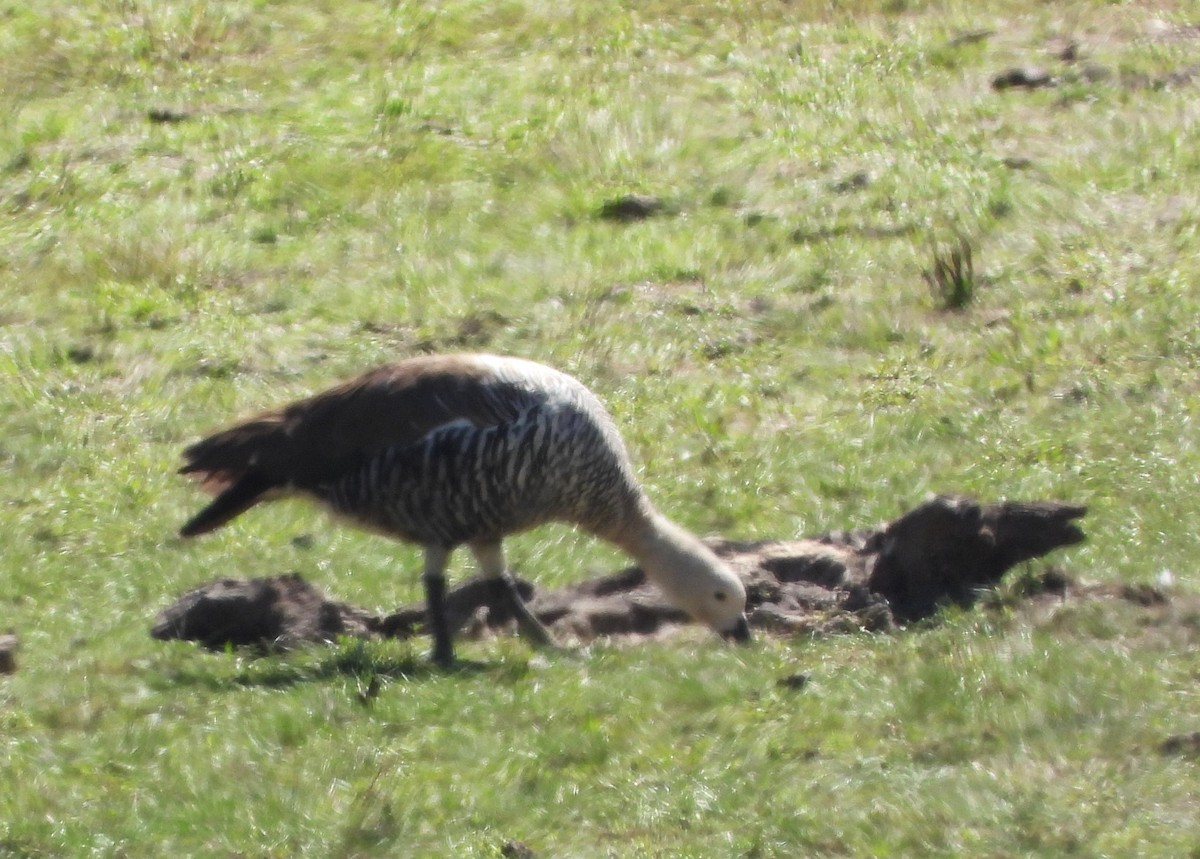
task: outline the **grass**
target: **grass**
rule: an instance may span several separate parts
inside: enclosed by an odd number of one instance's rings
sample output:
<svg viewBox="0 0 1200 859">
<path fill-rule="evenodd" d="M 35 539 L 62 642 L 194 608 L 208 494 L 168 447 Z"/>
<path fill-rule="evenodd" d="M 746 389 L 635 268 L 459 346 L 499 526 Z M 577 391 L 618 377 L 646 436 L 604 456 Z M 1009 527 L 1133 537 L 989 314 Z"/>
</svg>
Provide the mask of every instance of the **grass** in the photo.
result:
<svg viewBox="0 0 1200 859">
<path fill-rule="evenodd" d="M 963 310 L 974 298 L 977 286 L 974 274 L 973 252 L 969 240 L 960 236 L 956 245 L 946 248 L 941 248 L 935 245 L 933 249 L 933 266 L 921 273 L 930 288 L 931 292 L 943 310 Z"/>
<path fill-rule="evenodd" d="M 161 645 L 145 635 L 156 609 L 208 578 L 297 570 L 342 599 L 385 610 L 418 595 L 415 551 L 334 527 L 302 507 L 264 508 L 210 539 L 185 545 L 171 536 L 200 499 L 172 473 L 180 448 L 206 429 L 413 351 L 468 348 L 531 355 L 580 375 L 610 403 L 657 503 L 692 529 L 743 538 L 784 537 L 876 523 L 936 491 L 1088 503 L 1088 542 L 1054 559 L 1080 578 L 1146 583 L 1169 569 L 1181 594 L 1195 594 L 1198 357 L 1196 85 L 1190 81 L 1197 3 L 952 3 L 578 3 L 58 2 L 0 6 L 0 504 L 0 626 L 20 633 L 19 671 L 0 682 L 0 856 L 497 856 L 514 839 L 543 856 L 1197 856 L 1197 761 L 1158 752 L 1165 737 L 1197 730 L 1197 620 L 1184 611 L 1163 621 L 1122 603 L 1067 604 L 1048 616 L 984 609 L 894 636 L 770 641 L 733 651 L 699 633 L 651 648 L 596 647 L 575 659 L 534 657 L 517 641 L 466 647 L 483 668 L 444 676 L 426 669 L 422 645 L 354 645 L 261 659 Z M 541 583 L 561 584 L 622 559 L 564 529 L 548 528 L 512 541 L 513 565 Z M 929 236 L 971 235 L 975 289 L 959 313 L 941 313 L 928 296 Z M 1049 66 L 1059 87 L 993 93 L 991 76 L 1022 63 Z M 664 199 L 665 215 L 617 225 L 595 214 L 626 193 Z M 1108 75 L 1084 75 L 1052 54 L 1070 38 Z M 813 679 L 801 692 L 776 683 L 799 670 Z"/>
</svg>

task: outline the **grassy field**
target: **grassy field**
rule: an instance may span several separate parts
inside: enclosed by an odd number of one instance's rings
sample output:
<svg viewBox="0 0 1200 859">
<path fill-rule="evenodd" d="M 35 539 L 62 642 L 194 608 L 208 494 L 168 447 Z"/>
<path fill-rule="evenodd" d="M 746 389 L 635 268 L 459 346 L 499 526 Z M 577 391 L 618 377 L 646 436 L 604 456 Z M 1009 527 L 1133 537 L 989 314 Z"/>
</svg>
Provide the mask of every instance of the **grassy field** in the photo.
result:
<svg viewBox="0 0 1200 859">
<path fill-rule="evenodd" d="M 1089 504 L 1088 542 L 1052 559 L 1082 580 L 1171 584 L 1183 605 L 1197 593 L 1200 375 L 1200 3 L 647 0 L 637 4 L 524 0 L 3 2 L 0 11 L 0 625 L 20 635 L 19 671 L 0 678 L 0 857 L 499 856 L 519 841 L 539 857 L 1200 856 L 1200 756 L 1162 753 L 1165 738 L 1200 730 L 1200 613 L 1098 600 L 1034 614 L 1017 608 L 946 612 L 940 623 L 894 635 L 760 641 L 736 650 L 697 630 L 653 647 L 594 646 L 576 658 L 536 656 L 517 640 L 463 646 L 482 668 L 445 675 L 424 667 L 425 644 L 346 645 L 267 658 L 209 653 L 147 637 L 156 610 L 209 578 L 297 571 L 339 598 L 383 611 L 419 596 L 416 551 L 334 526 L 302 505 L 263 507 L 211 538 L 185 544 L 172 535 L 203 500 L 174 473 L 181 446 L 235 416 L 311 392 L 378 363 L 423 351 L 478 349 L 532 356 L 577 374 L 610 404 L 658 506 L 697 531 L 741 538 L 786 537 L 878 523 L 936 491 Z M 565 529 L 546 528 L 511 541 L 513 566 L 541 584 L 562 584 L 624 560 Z M 926 280 L 962 237 L 974 270 L 952 310 Z M 663 213 L 631 224 L 596 217 L 604 203 L 633 192 L 662 198 Z M 1042 66 L 1057 86 L 993 91 L 992 77 L 1013 66 Z M 812 679 L 802 691 L 776 682 L 799 671 Z M 373 678 L 383 687 L 368 705 L 359 696 Z"/>
</svg>

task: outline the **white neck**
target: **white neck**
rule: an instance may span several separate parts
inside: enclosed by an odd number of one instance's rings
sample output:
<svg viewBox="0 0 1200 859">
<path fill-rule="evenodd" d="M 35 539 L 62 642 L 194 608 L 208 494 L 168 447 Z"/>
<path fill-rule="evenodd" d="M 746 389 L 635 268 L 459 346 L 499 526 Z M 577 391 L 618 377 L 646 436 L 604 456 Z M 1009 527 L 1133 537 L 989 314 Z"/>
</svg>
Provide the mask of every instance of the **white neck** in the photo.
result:
<svg viewBox="0 0 1200 859">
<path fill-rule="evenodd" d="M 741 616 L 745 601 L 745 590 L 739 578 L 698 538 L 646 505 L 636 519 L 627 523 L 618 533 L 605 536 L 633 557 L 649 578 L 657 584 L 673 602 L 697 619 L 725 632 Z"/>
<path fill-rule="evenodd" d="M 704 556 L 712 553 L 698 538 L 651 508 L 636 520 L 627 524 L 613 541 L 637 561 L 651 579 L 658 581 L 673 578 L 672 570 L 682 561 L 692 560 L 698 555 Z"/>
</svg>

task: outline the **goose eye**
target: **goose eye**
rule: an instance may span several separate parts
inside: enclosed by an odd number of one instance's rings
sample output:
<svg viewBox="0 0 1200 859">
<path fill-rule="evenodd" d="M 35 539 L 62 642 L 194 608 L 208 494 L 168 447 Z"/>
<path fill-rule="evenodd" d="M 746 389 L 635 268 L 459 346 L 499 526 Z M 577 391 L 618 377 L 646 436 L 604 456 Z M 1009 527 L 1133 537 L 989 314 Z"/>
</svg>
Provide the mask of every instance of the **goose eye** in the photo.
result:
<svg viewBox="0 0 1200 859">
<path fill-rule="evenodd" d="M 727 596 L 725 592 L 719 591 L 714 593 L 714 597 L 717 601 L 722 602 L 726 600 Z"/>
</svg>

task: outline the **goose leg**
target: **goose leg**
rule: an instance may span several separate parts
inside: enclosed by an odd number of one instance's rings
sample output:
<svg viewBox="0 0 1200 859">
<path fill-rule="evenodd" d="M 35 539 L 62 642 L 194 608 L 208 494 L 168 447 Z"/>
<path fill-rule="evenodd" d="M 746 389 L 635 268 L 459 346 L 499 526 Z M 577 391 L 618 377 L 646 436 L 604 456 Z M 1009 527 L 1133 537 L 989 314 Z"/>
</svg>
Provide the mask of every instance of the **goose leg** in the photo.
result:
<svg viewBox="0 0 1200 859">
<path fill-rule="evenodd" d="M 431 660 L 438 665 L 448 668 L 454 661 L 453 645 L 445 608 L 446 581 L 444 571 L 451 551 L 443 546 L 431 545 L 425 547 L 425 566 L 423 577 L 427 606 L 427 618 L 433 643 Z"/>
<path fill-rule="evenodd" d="M 476 558 L 483 575 L 494 582 L 516 620 L 521 633 L 538 646 L 554 648 L 558 646 L 551 632 L 536 617 L 529 609 L 517 588 L 516 581 L 506 567 L 502 545 L 499 541 L 470 543 L 470 548 Z"/>
</svg>

